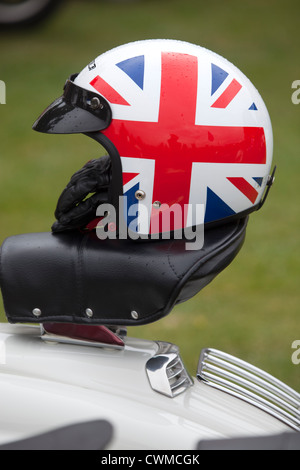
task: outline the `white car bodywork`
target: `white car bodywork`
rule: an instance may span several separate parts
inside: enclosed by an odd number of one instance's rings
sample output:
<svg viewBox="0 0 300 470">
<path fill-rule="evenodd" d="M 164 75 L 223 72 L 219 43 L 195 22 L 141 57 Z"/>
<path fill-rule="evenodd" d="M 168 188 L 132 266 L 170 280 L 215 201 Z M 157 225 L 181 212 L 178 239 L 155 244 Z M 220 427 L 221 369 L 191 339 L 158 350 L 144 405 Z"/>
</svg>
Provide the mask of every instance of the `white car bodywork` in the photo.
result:
<svg viewBox="0 0 300 470">
<path fill-rule="evenodd" d="M 254 405 L 187 375 L 183 377 L 184 387 L 173 394 L 167 390 L 166 374 L 162 344 L 156 342 L 124 337 L 124 348 L 73 341 L 42 335 L 40 326 L 0 324 L 0 445 L 22 439 L 75 423 L 98 419 L 106 419 L 113 426 L 113 435 L 106 449 L 115 449 L 176 449 L 195 450 L 200 440 L 227 438 L 242 436 L 260 436 L 284 433 L 297 429 L 297 407 L 300 403 L 300 396 L 295 392 L 296 413 L 295 425 L 291 426 Z M 163 344 L 170 353 L 171 357 L 176 348 Z M 298 408 L 298 427 L 300 430 L 300 417 Z M 154 363 L 158 356 L 158 368 Z"/>
</svg>

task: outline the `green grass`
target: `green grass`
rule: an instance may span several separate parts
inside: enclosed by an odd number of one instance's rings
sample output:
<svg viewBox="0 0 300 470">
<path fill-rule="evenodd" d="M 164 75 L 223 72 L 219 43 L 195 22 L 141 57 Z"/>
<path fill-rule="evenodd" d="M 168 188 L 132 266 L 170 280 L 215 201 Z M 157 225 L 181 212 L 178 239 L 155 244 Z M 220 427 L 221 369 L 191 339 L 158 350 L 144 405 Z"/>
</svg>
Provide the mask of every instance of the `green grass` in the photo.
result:
<svg viewBox="0 0 300 470">
<path fill-rule="evenodd" d="M 51 136 L 39 134 L 31 130 L 31 125 L 43 109 L 61 93 L 64 82 L 70 73 L 79 71 L 97 55 L 117 45 L 134 40 L 159 37 L 181 39 L 202 45 L 224 56 L 235 64 L 251 79 L 262 95 L 270 111 L 274 135 L 274 160 L 278 167 L 275 184 L 263 209 L 251 217 L 244 247 L 233 264 L 193 299 L 176 307 L 172 313 L 162 320 L 153 324 L 129 329 L 129 335 L 171 341 L 179 345 L 183 358 L 190 370 L 194 374 L 200 349 L 209 346 L 225 350 L 266 369 L 295 388 L 300 389 L 300 365 L 294 365 L 291 360 L 293 340 L 300 339 L 299 318 L 299 176 L 300 172 L 299 143 L 300 106 L 292 105 L 291 98 L 293 81 L 300 78 L 299 47 L 299 21 L 300 5 L 298 0 L 274 1 L 259 0 L 227 1 L 176 0 L 92 1 L 65 1 L 59 13 L 38 28 L 0 33 L 0 79 L 5 81 L 7 88 L 7 105 L 0 105 L 0 244 L 7 237 L 16 233 L 48 231 L 53 221 L 53 214 L 58 196 L 72 173 L 99 152 L 98 145 L 83 136 Z M 5 322 L 5 314 L 1 307 L 0 319 Z"/>
</svg>

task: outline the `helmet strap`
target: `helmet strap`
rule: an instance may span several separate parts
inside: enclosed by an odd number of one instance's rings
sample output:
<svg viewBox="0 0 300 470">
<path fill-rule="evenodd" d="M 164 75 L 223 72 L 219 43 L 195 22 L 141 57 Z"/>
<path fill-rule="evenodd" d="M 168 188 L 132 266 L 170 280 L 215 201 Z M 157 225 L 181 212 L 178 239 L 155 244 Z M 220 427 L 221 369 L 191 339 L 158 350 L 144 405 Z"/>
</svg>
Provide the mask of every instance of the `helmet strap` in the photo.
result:
<svg viewBox="0 0 300 470">
<path fill-rule="evenodd" d="M 119 196 L 123 196 L 122 172 L 122 168 L 121 159 L 118 151 L 114 144 L 105 135 L 100 132 L 89 132 L 84 134 L 96 141 L 106 150 L 111 159 L 112 176 L 110 186 L 108 192 L 108 198 L 109 202 L 113 205 L 116 211 L 117 220 L 120 220 L 119 215 L 119 211 L 123 209 L 119 207 Z"/>
</svg>

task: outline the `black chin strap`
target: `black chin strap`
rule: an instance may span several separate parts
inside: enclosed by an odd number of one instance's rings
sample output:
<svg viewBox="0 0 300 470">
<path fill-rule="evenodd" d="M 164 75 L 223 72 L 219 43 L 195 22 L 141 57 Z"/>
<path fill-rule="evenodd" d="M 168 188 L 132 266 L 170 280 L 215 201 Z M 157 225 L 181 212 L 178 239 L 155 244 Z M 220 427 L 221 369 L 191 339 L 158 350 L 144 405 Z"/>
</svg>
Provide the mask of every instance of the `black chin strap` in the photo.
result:
<svg viewBox="0 0 300 470">
<path fill-rule="evenodd" d="M 108 202 L 112 204 L 116 210 L 116 214 L 117 220 L 120 220 L 119 216 L 119 212 L 123 209 L 119 207 L 120 201 L 119 197 L 123 195 L 123 191 L 122 168 L 121 159 L 118 151 L 114 144 L 103 134 L 100 132 L 89 132 L 84 134 L 97 142 L 104 147 L 111 159 L 111 181 L 110 186 L 108 190 Z"/>
</svg>

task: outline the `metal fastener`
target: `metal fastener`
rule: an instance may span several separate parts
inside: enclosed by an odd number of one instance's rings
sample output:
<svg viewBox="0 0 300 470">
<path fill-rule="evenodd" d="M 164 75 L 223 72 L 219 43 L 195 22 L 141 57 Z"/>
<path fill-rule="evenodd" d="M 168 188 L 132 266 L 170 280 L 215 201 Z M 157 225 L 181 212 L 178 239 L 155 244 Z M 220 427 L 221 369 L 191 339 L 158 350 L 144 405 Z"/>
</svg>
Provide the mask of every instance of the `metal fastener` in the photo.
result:
<svg viewBox="0 0 300 470">
<path fill-rule="evenodd" d="M 87 316 L 87 317 L 91 318 L 93 316 L 93 312 L 92 309 L 88 308 L 85 310 L 85 312 Z"/>
<path fill-rule="evenodd" d="M 156 208 L 160 208 L 161 206 L 161 202 L 159 201 L 154 201 L 153 203 L 153 207 Z"/>
<path fill-rule="evenodd" d="M 275 176 L 273 175 L 268 175 L 267 181 L 267 185 L 270 186 L 274 183 L 275 179 Z"/>
<path fill-rule="evenodd" d="M 90 101 L 90 105 L 92 109 L 97 110 L 95 109 L 103 108 L 103 104 L 102 106 L 100 99 L 97 97 L 93 97 Z"/>
<path fill-rule="evenodd" d="M 137 190 L 135 193 L 135 195 L 136 199 L 141 200 L 143 200 L 145 198 L 146 194 L 143 190 Z"/>
<path fill-rule="evenodd" d="M 32 311 L 33 315 L 37 317 L 41 316 L 41 312 L 42 313 L 40 309 L 38 308 L 34 308 Z"/>
<path fill-rule="evenodd" d="M 131 311 L 131 317 L 136 320 L 140 317 L 139 316 L 138 312 L 134 311 Z"/>
</svg>

